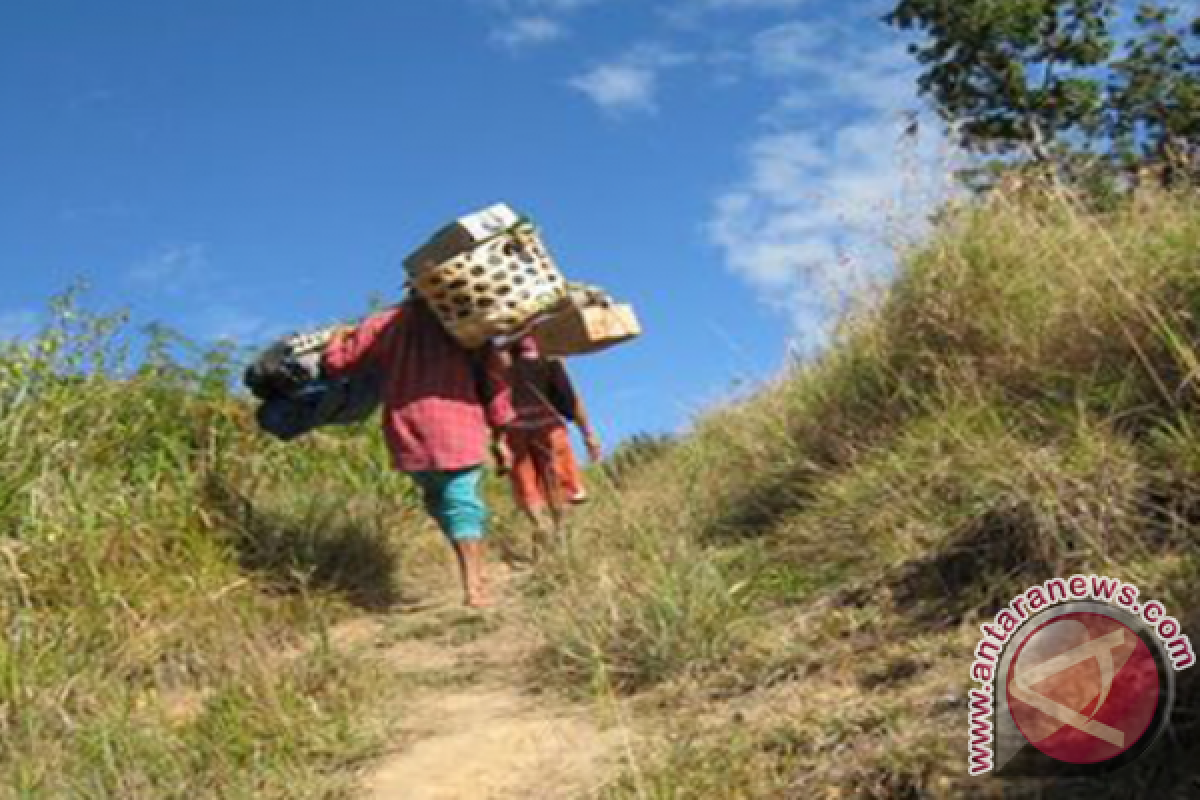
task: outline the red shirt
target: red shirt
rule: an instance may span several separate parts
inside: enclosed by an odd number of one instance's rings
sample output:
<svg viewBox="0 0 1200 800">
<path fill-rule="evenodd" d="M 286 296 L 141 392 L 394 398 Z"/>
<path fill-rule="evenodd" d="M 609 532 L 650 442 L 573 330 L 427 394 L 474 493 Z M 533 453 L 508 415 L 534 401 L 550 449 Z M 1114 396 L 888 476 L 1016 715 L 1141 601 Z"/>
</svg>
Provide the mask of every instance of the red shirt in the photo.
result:
<svg viewBox="0 0 1200 800">
<path fill-rule="evenodd" d="M 569 403 L 574 403 L 574 390 L 562 362 L 557 360 L 524 357 L 518 354 L 514 358 L 508 375 L 516 418 L 512 426 L 527 429 L 545 429 L 564 425 L 564 420 L 550 398 L 555 394 Z"/>
<path fill-rule="evenodd" d="M 323 362 L 328 374 L 337 377 L 371 365 L 383 368 L 383 431 L 396 468 L 406 472 L 432 470 L 449 471 L 481 465 L 486 459 L 490 428 L 506 427 L 514 418 L 510 390 L 497 354 L 492 348 L 468 352 L 451 337 L 423 302 L 405 302 L 401 307 L 370 316 L 355 329 L 334 337 L 326 349 Z"/>
</svg>

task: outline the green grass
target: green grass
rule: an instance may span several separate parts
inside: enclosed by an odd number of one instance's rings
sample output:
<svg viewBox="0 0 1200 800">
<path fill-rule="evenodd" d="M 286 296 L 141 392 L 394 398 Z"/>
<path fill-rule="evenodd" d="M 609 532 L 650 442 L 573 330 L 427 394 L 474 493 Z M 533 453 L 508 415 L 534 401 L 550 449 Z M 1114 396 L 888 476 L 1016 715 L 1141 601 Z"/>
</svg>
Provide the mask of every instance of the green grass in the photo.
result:
<svg viewBox="0 0 1200 800">
<path fill-rule="evenodd" d="M 392 473 L 377 437 L 358 429 L 312 436 L 286 446 L 267 440 L 255 430 L 247 403 L 228 391 L 235 354 L 219 348 L 186 360 L 162 333 L 140 341 L 118 315 L 89 315 L 68 294 L 55 307 L 55 321 L 32 342 L 4 344 L 0 356 L 0 619 L 0 795 L 19 797 L 329 797 L 346 790 L 345 768 L 377 747 L 381 730 L 376 713 L 387 686 L 368 659 L 328 652 L 320 646 L 327 626 L 350 613 L 387 606 L 401 592 L 396 569 L 437 541 L 411 532 L 422 527 L 407 485 Z M 146 350 L 140 362 L 128 355 L 134 347 Z"/>
<path fill-rule="evenodd" d="M 1098 216 L 1055 198 L 1030 204 L 1001 198 L 947 215 L 937 236 L 907 261 L 886 297 L 847 316 L 823 358 L 783 374 L 753 398 L 712 410 L 678 441 L 641 443 L 591 478 L 593 502 L 573 518 L 571 539 L 524 585 L 529 617 L 542 635 L 534 677 L 581 696 L 625 696 L 646 715 L 651 742 L 606 789 L 607 798 L 956 797 L 1008 792 L 1063 797 L 1187 796 L 1200 739 L 1193 723 L 1199 695 L 1190 671 L 1180 674 L 1177 724 L 1153 754 L 1106 782 L 1007 787 L 965 778 L 965 690 L 978 623 L 1025 585 L 1059 574 L 1094 570 L 1137 584 L 1194 629 L 1200 602 L 1200 443 L 1197 336 L 1200 332 L 1200 215 L 1194 195 L 1166 195 Z M 30 344 L 0 348 L 0 785 L 13 797 L 334 797 L 349 792 L 347 769 L 379 747 L 386 693 L 407 681 L 385 679 L 367 653 L 330 653 L 325 632 L 345 615 L 388 606 L 403 595 L 414 562 L 446 560 L 404 483 L 389 470 L 380 440 L 361 429 L 318 434 L 284 447 L 257 434 L 244 402 L 227 391 L 236 354 L 218 348 L 181 365 L 161 331 L 129 358 L 131 337 L 119 317 L 84 314 L 67 298 L 56 307 L 56 323 Z M 457 626 L 385 628 L 385 636 L 465 643 L 490 632 L 489 623 L 466 617 Z M 498 519 L 497 541 L 515 553 L 526 549 L 527 526 L 511 513 Z M 506 493 L 493 479 L 488 497 Z"/>
<path fill-rule="evenodd" d="M 707 413 L 688 436 L 637 469 L 634 490 L 600 500 L 579 521 L 570 554 L 557 559 L 528 595 L 545 642 L 538 666 L 573 691 L 629 694 L 644 708 L 660 707 L 667 744 L 654 765 L 639 764 L 609 790 L 612 797 L 811 797 L 833 790 L 873 797 L 988 795 L 1000 787 L 966 778 L 964 691 L 978 624 L 1025 586 L 1052 576 L 1092 570 L 1130 581 L 1176 610 L 1192 632 L 1200 602 L 1197 487 L 1200 446 L 1197 340 L 1200 303 L 1200 210 L 1193 195 L 1142 196 L 1136 205 L 1096 216 L 1057 198 L 1029 204 L 1002 198 L 948 215 L 936 238 L 908 258 L 887 296 L 844 319 L 832 348 L 818 361 L 783 374 L 754 397 Z M 1023 786 L 1025 792 L 1050 796 L 1163 796 L 1189 785 L 1185 765 L 1200 745 L 1191 724 L 1198 698 L 1189 673 L 1182 674 L 1177 728 L 1162 749 L 1106 784 Z M 712 725 L 736 707 L 743 723 Z"/>
</svg>

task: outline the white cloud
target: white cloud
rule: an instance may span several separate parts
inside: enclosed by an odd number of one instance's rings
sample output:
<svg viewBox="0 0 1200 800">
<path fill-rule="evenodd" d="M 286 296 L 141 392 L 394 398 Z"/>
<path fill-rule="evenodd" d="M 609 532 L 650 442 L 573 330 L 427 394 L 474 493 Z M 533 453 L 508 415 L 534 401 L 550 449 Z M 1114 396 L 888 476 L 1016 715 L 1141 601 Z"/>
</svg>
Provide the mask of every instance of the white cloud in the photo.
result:
<svg viewBox="0 0 1200 800">
<path fill-rule="evenodd" d="M 706 230 L 732 272 L 760 291 L 765 301 L 786 310 L 809 345 L 821 341 L 831 313 L 862 286 L 890 273 L 896 244 L 923 232 L 928 211 L 945 197 L 952 153 L 936 120 L 921 114 L 916 91 L 916 67 L 901 41 L 878 20 L 889 0 L 868 0 L 831 9 L 810 0 L 676 0 L 660 15 L 662 44 L 632 49 L 577 74 L 568 83 L 607 114 L 656 113 L 669 70 L 686 64 L 702 70 L 720 86 L 755 78 L 773 97 L 763 109 L 759 132 L 744 144 L 744 169 L 713 201 Z M 555 20 L 597 0 L 510 0 L 503 6 L 511 15 L 544 15 Z M 754 12 L 787 14 L 780 23 L 747 34 L 742 27 Z M 669 45 L 687 42 L 684 54 Z M 737 20 L 718 17 L 748 12 Z"/>
<path fill-rule="evenodd" d="M 895 112 L 916 110 L 924 105 L 916 96 L 917 72 L 912 60 L 901 44 L 862 50 L 845 70 L 829 64 L 823 71 L 828 80 L 827 85 L 835 96 L 844 96 L 852 99 L 867 109 L 878 112 Z"/>
<path fill-rule="evenodd" d="M 657 89 L 657 74 L 653 69 L 625 64 L 608 64 L 598 66 L 570 81 L 570 85 L 586 95 L 603 110 L 610 113 L 619 113 L 631 111 L 652 111 L 656 109 L 655 96 Z"/>
<path fill-rule="evenodd" d="M 596 4 L 602 0 L 489 0 L 484 1 L 503 19 L 492 32 L 490 37 L 493 42 L 513 51 L 554 43 L 567 37 L 569 30 L 566 19 L 588 6 Z"/>
<path fill-rule="evenodd" d="M 784 81 L 789 85 L 804 83 L 805 89 L 787 89 L 781 100 L 783 105 L 796 110 L 809 110 L 816 104 L 846 105 L 873 110 L 897 111 L 914 109 L 920 104 L 916 96 L 916 67 L 902 42 L 881 43 L 868 36 L 860 40 L 845 31 L 821 23 L 791 22 L 763 30 L 754 37 L 751 48 L 755 67 L 765 76 Z"/>
<path fill-rule="evenodd" d="M 787 75 L 800 71 L 813 69 L 816 65 L 817 51 L 823 40 L 822 34 L 816 25 L 802 22 L 791 22 L 768 29 L 757 34 L 752 41 L 752 50 L 755 63 L 762 72 L 773 75 Z"/>
<path fill-rule="evenodd" d="M 535 46 L 548 44 L 563 38 L 567 35 L 567 28 L 560 22 L 548 16 L 528 16 L 514 18 L 492 33 L 493 41 L 511 50 L 520 50 Z"/>
<path fill-rule="evenodd" d="M 177 293 L 191 289 L 204 282 L 209 275 L 210 265 L 205 245 L 198 243 L 188 243 L 164 247 L 136 263 L 127 271 L 126 278 L 133 283 L 168 293 Z"/>
<path fill-rule="evenodd" d="M 692 62 L 692 56 L 658 45 L 642 45 L 633 48 L 612 62 L 598 65 L 570 80 L 568 85 L 584 94 L 605 112 L 615 114 L 638 112 L 652 113 L 657 110 L 657 94 L 661 75 L 664 71 Z"/>
<path fill-rule="evenodd" d="M 27 339 L 35 336 L 41 326 L 42 318 L 40 314 L 31 310 L 18 309 L 0 312 L 0 342 L 18 339 Z"/>
<path fill-rule="evenodd" d="M 924 233 L 927 214 L 949 191 L 948 171 L 952 153 L 932 121 L 922 132 L 904 112 L 917 106 L 912 64 L 896 55 L 900 48 L 866 48 L 835 58 L 807 56 L 809 43 L 797 27 L 779 27 L 759 37 L 758 63 L 773 75 L 793 70 L 811 73 L 806 93 L 788 89 L 780 98 L 767 126 L 746 148 L 744 176 L 715 199 L 709 225 L 710 239 L 722 250 L 729 269 L 759 290 L 765 300 L 793 314 L 797 332 L 811 347 L 822 342 L 828 318 L 852 296 L 890 272 L 896 247 Z M 814 108 L 837 110 L 814 117 Z"/>
</svg>

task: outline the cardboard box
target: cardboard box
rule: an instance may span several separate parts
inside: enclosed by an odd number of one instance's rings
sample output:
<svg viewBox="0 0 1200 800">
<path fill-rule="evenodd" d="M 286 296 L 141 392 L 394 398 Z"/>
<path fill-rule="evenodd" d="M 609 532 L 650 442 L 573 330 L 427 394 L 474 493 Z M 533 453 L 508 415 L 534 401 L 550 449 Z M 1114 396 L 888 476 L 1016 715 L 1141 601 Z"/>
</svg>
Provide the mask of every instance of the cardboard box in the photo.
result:
<svg viewBox="0 0 1200 800">
<path fill-rule="evenodd" d="M 541 353 L 548 357 L 560 357 L 595 353 L 634 339 L 641 334 L 641 328 L 631 305 L 623 304 L 575 307 L 554 315 L 539 323 L 533 331 Z"/>
<path fill-rule="evenodd" d="M 516 212 L 505 204 L 495 204 L 483 210 L 463 216 L 438 231 L 423 245 L 405 259 L 404 266 L 410 276 L 416 278 L 424 271 L 438 266 L 477 247 L 482 243 L 513 228 L 521 220 Z"/>
</svg>

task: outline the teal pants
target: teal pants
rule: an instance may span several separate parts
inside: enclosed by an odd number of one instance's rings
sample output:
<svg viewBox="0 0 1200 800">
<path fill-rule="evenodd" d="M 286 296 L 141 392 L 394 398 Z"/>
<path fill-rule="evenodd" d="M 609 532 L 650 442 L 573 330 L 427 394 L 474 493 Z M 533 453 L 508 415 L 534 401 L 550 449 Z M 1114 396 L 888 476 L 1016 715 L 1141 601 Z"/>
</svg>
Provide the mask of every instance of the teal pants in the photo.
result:
<svg viewBox="0 0 1200 800">
<path fill-rule="evenodd" d="M 480 466 L 451 471 L 424 471 L 408 473 L 421 491 L 425 509 L 436 521 L 446 537 L 452 541 L 477 540 L 483 537 L 486 523 L 487 510 L 478 491 L 484 468 Z"/>
</svg>

